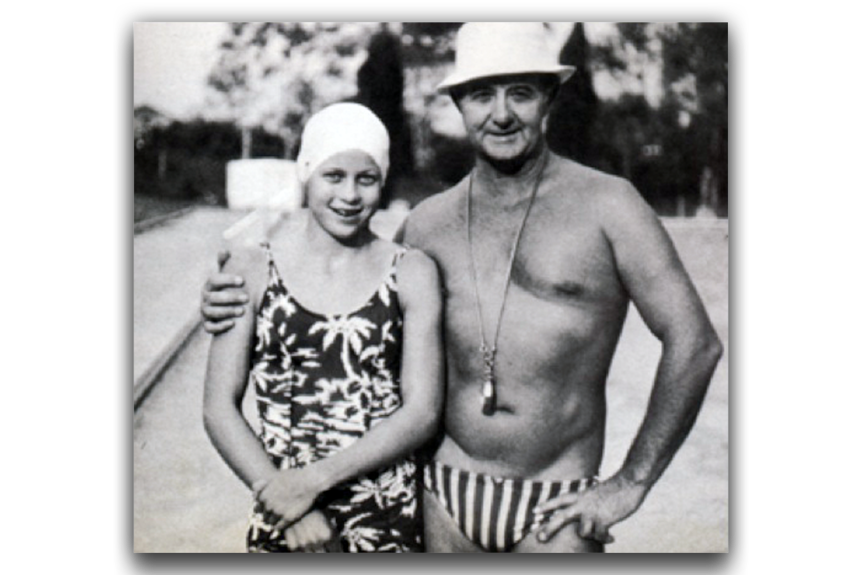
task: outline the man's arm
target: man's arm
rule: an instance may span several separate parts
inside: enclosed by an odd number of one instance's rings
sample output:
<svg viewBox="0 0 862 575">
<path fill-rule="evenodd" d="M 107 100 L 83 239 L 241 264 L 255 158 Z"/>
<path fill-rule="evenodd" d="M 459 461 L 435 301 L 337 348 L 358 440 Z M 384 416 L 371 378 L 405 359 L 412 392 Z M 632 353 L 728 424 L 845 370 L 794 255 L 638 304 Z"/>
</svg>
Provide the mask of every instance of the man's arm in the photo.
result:
<svg viewBox="0 0 862 575">
<path fill-rule="evenodd" d="M 620 278 L 649 329 L 662 343 L 662 353 L 644 419 L 620 470 L 606 481 L 583 494 L 560 498 L 536 509 L 542 511 L 560 510 L 543 531 L 549 536 L 567 523 L 578 520 L 580 536 L 609 541 L 608 528 L 632 514 L 664 471 L 693 426 L 715 368 L 722 353 L 722 345 L 668 235 L 651 209 L 631 186 L 626 185 L 608 192 L 599 200 L 605 234 L 612 248 Z"/>
<path fill-rule="evenodd" d="M 650 488 L 663 472 L 692 427 L 723 349 L 705 309 L 668 235 L 653 212 L 633 188 L 628 187 L 618 194 L 613 203 L 617 217 L 608 218 L 607 233 L 615 254 L 620 276 L 634 303 L 649 329 L 662 343 L 662 353 L 645 418 L 619 473 L 629 481 Z"/>
</svg>

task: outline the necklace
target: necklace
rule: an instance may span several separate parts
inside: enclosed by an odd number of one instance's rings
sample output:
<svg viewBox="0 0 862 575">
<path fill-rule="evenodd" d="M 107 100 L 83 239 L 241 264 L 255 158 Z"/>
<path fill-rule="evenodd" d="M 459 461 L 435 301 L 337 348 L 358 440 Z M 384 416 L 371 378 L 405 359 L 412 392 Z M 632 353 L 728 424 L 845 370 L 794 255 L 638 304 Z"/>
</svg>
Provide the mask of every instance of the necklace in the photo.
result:
<svg viewBox="0 0 862 575">
<path fill-rule="evenodd" d="M 494 332 L 493 340 L 489 346 L 485 333 L 483 316 L 479 291 L 475 260 L 473 249 L 471 215 L 471 200 L 474 174 L 473 170 L 470 174 L 466 199 L 467 240 L 469 249 L 470 267 L 480 333 L 481 343 L 480 350 L 483 358 L 482 413 L 487 416 L 493 415 L 496 408 L 496 393 L 495 364 L 498 339 L 514 262 L 522 234 L 537 193 L 547 162 L 547 154 L 543 159 L 542 164 L 532 191 L 523 217 L 517 229 L 514 242 L 510 251 L 506 275 L 503 283 L 501 301 Z"/>
</svg>

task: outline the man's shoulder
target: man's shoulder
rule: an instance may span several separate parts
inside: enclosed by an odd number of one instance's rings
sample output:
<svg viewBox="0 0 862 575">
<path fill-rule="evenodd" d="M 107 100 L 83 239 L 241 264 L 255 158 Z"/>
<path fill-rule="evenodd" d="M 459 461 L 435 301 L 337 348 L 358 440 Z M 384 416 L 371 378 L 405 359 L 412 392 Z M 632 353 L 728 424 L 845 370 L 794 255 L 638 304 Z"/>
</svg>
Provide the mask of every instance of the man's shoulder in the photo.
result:
<svg viewBox="0 0 862 575">
<path fill-rule="evenodd" d="M 422 201 L 416 205 L 411 214 L 421 218 L 427 218 L 444 217 L 451 214 L 453 210 L 457 210 L 462 201 L 466 188 L 466 178 L 453 186 L 441 192 L 432 195 Z"/>
<path fill-rule="evenodd" d="M 466 187 L 466 178 L 452 187 L 428 197 L 416 205 L 411 211 L 406 222 L 406 234 L 405 239 L 409 242 L 415 242 L 429 232 L 437 232 L 443 226 L 452 224 L 462 209 Z"/>
<path fill-rule="evenodd" d="M 634 189 L 631 183 L 623 177 L 617 176 L 563 157 L 558 157 L 557 168 L 557 179 L 562 182 L 566 182 L 569 186 L 587 191 L 592 195 L 604 193 L 617 193 Z"/>
<path fill-rule="evenodd" d="M 559 158 L 554 175 L 557 193 L 556 197 L 566 206 L 572 206 L 589 207 L 591 212 L 595 214 L 612 212 L 618 205 L 642 201 L 640 194 L 628 180 L 622 177 L 610 174 L 565 158 Z"/>
<path fill-rule="evenodd" d="M 625 178 L 606 173 L 570 160 L 563 160 L 558 171 L 560 181 L 567 183 L 560 187 L 560 196 L 566 198 L 565 209 L 579 210 L 605 230 L 632 228 L 646 223 L 650 225 L 657 220 L 656 214 L 633 184 Z"/>
</svg>

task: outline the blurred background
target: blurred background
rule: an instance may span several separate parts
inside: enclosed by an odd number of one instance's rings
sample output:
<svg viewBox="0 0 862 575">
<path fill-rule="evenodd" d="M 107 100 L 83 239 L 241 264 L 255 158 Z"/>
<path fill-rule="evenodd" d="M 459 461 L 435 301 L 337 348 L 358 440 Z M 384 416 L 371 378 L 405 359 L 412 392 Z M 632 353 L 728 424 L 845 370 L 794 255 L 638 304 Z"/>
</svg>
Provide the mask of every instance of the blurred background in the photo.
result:
<svg viewBox="0 0 862 575">
<path fill-rule="evenodd" d="M 384 193 L 384 207 L 393 200 L 403 200 L 408 207 L 460 180 L 473 163 L 459 115 L 450 98 L 434 91 L 454 63 L 454 34 L 461 23 L 136 23 L 134 27 L 134 185 L 136 222 L 184 207 L 196 205 L 247 207 L 273 199 L 244 197 L 249 165 L 255 173 L 251 181 L 291 179 L 285 168 L 296 155 L 301 129 L 308 117 L 326 105 L 342 100 L 366 104 L 385 122 L 392 138 L 392 175 Z M 587 23 L 545 23 L 552 43 L 560 49 L 560 62 L 577 66 L 576 75 L 563 86 L 548 121 L 548 140 L 556 152 L 607 172 L 628 178 L 660 215 L 727 217 L 728 32 L 726 23 Z"/>
</svg>

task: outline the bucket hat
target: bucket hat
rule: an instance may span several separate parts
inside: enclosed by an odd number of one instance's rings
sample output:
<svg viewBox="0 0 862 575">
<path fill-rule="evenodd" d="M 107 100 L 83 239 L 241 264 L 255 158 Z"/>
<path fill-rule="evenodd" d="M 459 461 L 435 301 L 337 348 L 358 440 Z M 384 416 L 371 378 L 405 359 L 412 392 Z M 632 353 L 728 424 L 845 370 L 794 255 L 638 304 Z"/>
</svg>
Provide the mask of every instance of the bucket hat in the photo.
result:
<svg viewBox="0 0 862 575">
<path fill-rule="evenodd" d="M 548 44 L 548 36 L 542 22 L 467 22 L 459 30 L 456 37 L 455 71 L 438 85 L 438 90 L 443 91 L 455 86 L 480 78 L 493 76 L 532 73 L 544 73 L 556 75 L 562 84 L 575 72 L 575 67 L 559 64 L 558 59 Z"/>
</svg>

